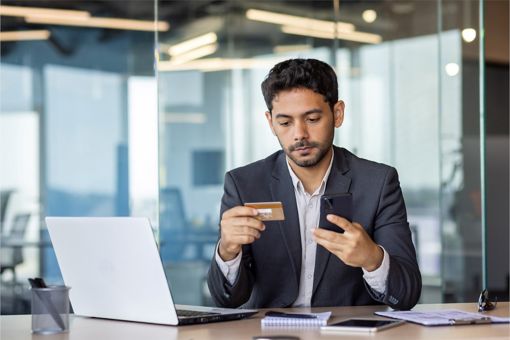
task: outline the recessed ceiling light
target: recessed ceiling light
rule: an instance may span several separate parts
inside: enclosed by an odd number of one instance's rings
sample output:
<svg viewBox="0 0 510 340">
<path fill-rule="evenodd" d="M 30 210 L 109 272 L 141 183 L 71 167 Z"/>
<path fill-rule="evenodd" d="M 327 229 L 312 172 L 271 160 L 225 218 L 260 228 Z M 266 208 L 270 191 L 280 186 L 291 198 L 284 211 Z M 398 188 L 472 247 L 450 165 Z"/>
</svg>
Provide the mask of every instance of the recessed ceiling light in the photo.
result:
<svg viewBox="0 0 510 340">
<path fill-rule="evenodd" d="M 371 9 L 366 9 L 368 10 L 363 11 L 362 16 L 363 20 L 368 23 L 372 23 L 376 20 L 377 16 L 377 12 L 376 11 Z"/>
<path fill-rule="evenodd" d="M 469 43 L 473 42 L 476 38 L 477 34 L 476 30 L 472 28 L 466 28 L 462 30 L 462 37 L 465 42 Z"/>
<path fill-rule="evenodd" d="M 458 74 L 458 73 L 460 69 L 459 65 L 456 63 L 449 63 L 445 65 L 445 70 L 447 74 L 447 75 L 452 77 Z"/>
</svg>

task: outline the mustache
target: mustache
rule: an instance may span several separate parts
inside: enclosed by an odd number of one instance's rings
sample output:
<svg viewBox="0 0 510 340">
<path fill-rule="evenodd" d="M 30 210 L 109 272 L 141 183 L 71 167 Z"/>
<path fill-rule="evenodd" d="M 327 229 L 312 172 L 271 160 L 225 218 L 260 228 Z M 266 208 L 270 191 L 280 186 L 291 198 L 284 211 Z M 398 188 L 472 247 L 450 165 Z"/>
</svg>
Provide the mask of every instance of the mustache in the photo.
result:
<svg viewBox="0 0 510 340">
<path fill-rule="evenodd" d="M 308 147 L 318 147 L 320 146 L 319 143 L 306 141 L 302 140 L 304 141 L 300 141 L 290 146 L 289 145 L 288 151 L 291 152 L 292 152 L 299 148 Z"/>
</svg>

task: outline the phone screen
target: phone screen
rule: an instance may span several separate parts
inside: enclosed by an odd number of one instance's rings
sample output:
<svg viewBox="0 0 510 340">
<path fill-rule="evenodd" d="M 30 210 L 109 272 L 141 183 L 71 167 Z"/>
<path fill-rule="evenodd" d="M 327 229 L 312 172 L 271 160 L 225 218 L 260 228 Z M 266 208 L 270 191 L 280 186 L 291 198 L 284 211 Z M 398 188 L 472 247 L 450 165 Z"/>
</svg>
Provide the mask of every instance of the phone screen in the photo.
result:
<svg viewBox="0 0 510 340">
<path fill-rule="evenodd" d="M 370 333 L 379 331 L 396 326 L 404 324 L 404 321 L 400 320 L 383 320 L 361 319 L 350 319 L 344 321 L 321 327 L 321 331 L 326 332 L 353 332 Z"/>
<path fill-rule="evenodd" d="M 373 320 L 353 319 L 349 319 L 351 320 L 347 320 L 333 324 L 329 325 L 330 326 L 354 327 L 369 328 L 375 328 L 385 326 L 399 321 L 385 320 Z"/>
</svg>

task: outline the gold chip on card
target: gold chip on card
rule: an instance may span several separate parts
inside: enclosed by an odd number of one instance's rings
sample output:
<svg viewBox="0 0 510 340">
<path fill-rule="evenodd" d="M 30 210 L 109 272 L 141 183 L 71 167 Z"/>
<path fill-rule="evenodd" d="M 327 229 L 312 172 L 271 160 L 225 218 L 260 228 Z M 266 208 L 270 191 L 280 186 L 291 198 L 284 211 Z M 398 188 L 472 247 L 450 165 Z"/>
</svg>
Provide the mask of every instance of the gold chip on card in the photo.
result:
<svg viewBox="0 0 510 340">
<path fill-rule="evenodd" d="M 285 219 L 284 215 L 283 206 L 281 202 L 258 202 L 254 203 L 244 203 L 245 206 L 257 209 L 258 213 L 257 218 L 263 221 L 280 221 Z"/>
</svg>

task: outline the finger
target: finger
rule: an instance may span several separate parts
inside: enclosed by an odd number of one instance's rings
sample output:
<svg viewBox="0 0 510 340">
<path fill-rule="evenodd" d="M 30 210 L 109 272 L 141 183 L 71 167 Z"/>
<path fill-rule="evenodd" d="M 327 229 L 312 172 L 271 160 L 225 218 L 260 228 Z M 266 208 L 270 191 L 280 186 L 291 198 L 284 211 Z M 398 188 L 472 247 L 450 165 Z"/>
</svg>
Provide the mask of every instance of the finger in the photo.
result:
<svg viewBox="0 0 510 340">
<path fill-rule="evenodd" d="M 365 238 L 370 238 L 364 228 L 358 223 L 355 222 L 350 224 L 351 229 L 346 232 L 342 234 L 345 235 L 346 239 L 353 240 L 357 240 Z"/>
<path fill-rule="evenodd" d="M 320 238 L 327 239 L 334 239 L 339 241 L 337 242 L 342 242 L 345 237 L 343 236 L 345 235 L 335 232 L 322 228 L 313 228 L 312 231 L 313 235 Z"/>
<path fill-rule="evenodd" d="M 342 228 L 345 231 L 352 231 L 355 229 L 350 222 L 346 219 L 337 215 L 329 214 L 325 217 L 327 217 L 327 220 Z"/>
<path fill-rule="evenodd" d="M 228 210 L 223 213 L 222 218 L 228 218 L 242 216 L 257 216 L 258 212 L 257 209 L 252 208 L 243 206 L 237 206 Z"/>
<path fill-rule="evenodd" d="M 325 238 L 314 237 L 315 241 L 320 245 L 327 249 L 328 251 L 341 254 L 343 250 L 341 243 L 335 242 L 329 239 Z"/>
<path fill-rule="evenodd" d="M 240 227 L 245 226 L 247 226 L 261 231 L 265 229 L 265 226 L 263 222 L 255 218 L 251 217 L 234 217 L 227 220 L 229 225 Z"/>
<path fill-rule="evenodd" d="M 242 244 L 250 244 L 254 242 L 257 238 L 253 236 L 249 235 L 238 235 L 240 236 L 235 236 L 232 240 L 233 243 Z"/>
<path fill-rule="evenodd" d="M 327 243 L 329 248 L 335 248 L 333 249 L 343 250 L 348 247 L 350 243 L 348 239 L 342 234 L 329 231 L 318 228 L 313 231 L 313 237 L 316 242 L 321 245 Z M 331 246 L 328 244 L 333 244 L 336 246 Z"/>
<path fill-rule="evenodd" d="M 357 229 L 364 231 L 365 231 L 365 230 L 362 225 L 358 224 L 360 223 L 353 222 L 352 225 L 354 227 Z"/>
<path fill-rule="evenodd" d="M 260 238 L 260 232 L 256 229 L 246 226 L 243 227 L 235 228 L 233 235 L 238 236 L 252 236 L 258 238 L 256 239 Z"/>
</svg>

